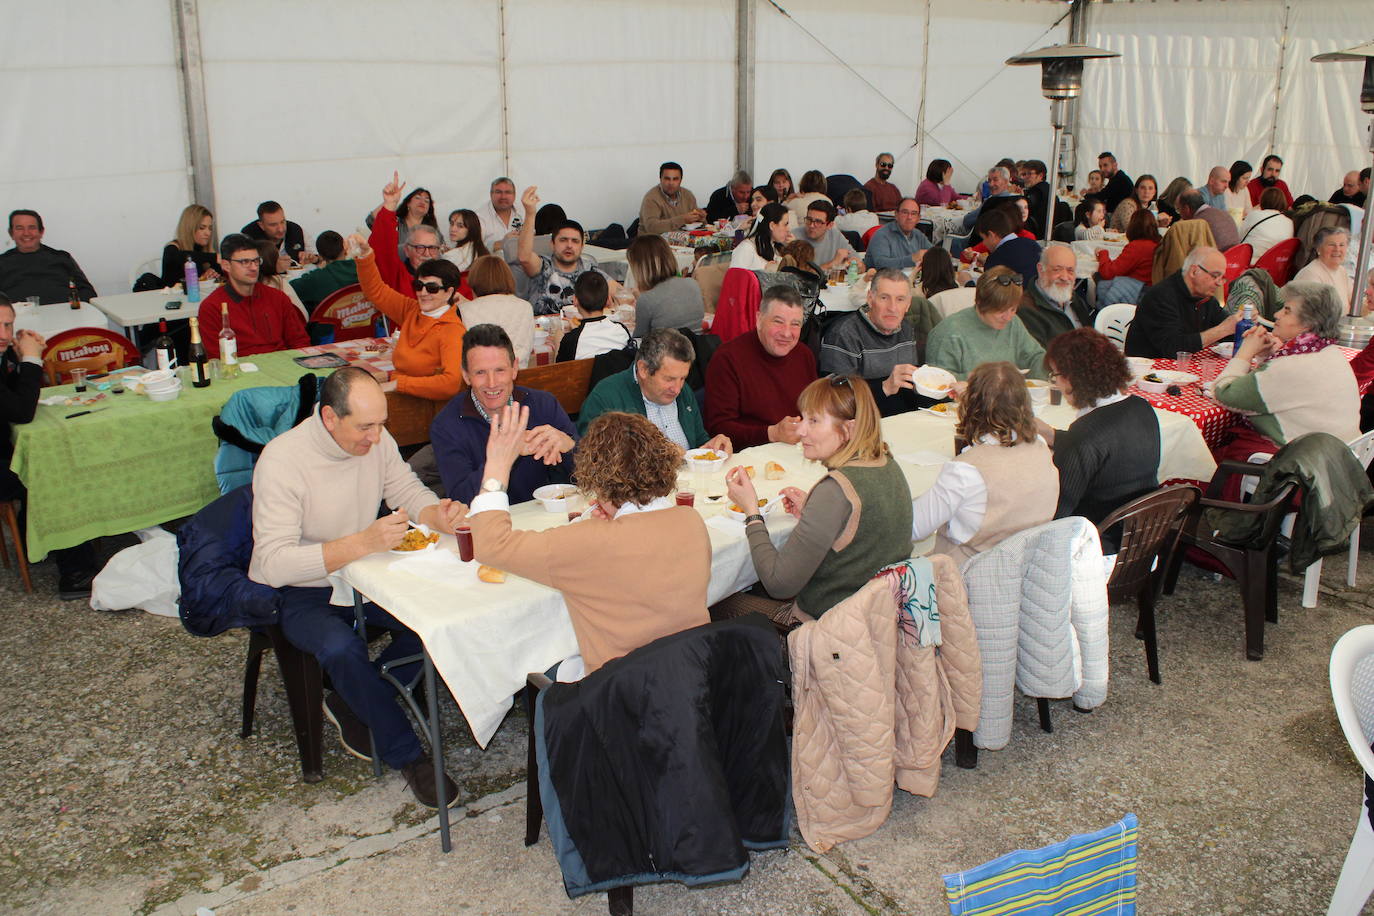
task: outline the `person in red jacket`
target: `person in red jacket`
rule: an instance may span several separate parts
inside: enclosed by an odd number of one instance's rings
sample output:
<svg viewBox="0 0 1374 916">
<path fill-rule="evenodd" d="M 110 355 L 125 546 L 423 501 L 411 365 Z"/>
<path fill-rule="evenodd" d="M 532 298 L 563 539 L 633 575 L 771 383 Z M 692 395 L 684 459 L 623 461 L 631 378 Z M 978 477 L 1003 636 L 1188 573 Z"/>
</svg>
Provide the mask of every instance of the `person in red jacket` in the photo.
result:
<svg viewBox="0 0 1374 916">
<path fill-rule="evenodd" d="M 411 297 L 417 269 L 427 261 L 441 257 L 442 239 L 437 229 L 423 223 L 413 228 L 405 244 L 406 261 L 400 259 L 397 211 L 406 183 L 400 182 L 398 173 L 393 172 L 393 178 L 382 190 L 383 205 L 376 211 L 368 242 L 376 256 L 376 267 L 382 279 L 389 288 L 404 297 Z M 459 296 L 464 301 L 475 298 L 465 278 L 458 287 Z"/>
<path fill-rule="evenodd" d="M 228 302 L 230 323 L 237 337 L 237 353 L 240 358 L 257 354 L 309 346 L 310 340 L 302 313 L 285 294 L 276 289 L 259 282 L 261 258 L 255 241 L 239 232 L 224 237 L 219 248 L 219 259 L 225 283 L 201 302 L 198 314 L 203 344 L 210 358 L 220 357 L 219 336 L 222 324 L 222 304 Z"/>
<path fill-rule="evenodd" d="M 1154 254 L 1160 240 L 1155 214 L 1142 208 L 1133 215 L 1127 225 L 1127 245 L 1113 260 L 1105 248 L 1099 248 L 1097 255 L 1099 266 L 1096 305 L 1098 309 L 1110 304 L 1125 303 L 1135 304 L 1150 283 Z"/>
<path fill-rule="evenodd" d="M 796 290 L 789 286 L 771 286 L 761 297 L 756 328 L 719 346 L 706 371 L 705 425 L 710 434 L 727 436 L 737 449 L 774 442 L 797 443 L 800 417 L 793 415 L 800 392 L 818 376 L 815 358 L 809 346 L 798 346 L 804 317 L 804 307 Z"/>
</svg>

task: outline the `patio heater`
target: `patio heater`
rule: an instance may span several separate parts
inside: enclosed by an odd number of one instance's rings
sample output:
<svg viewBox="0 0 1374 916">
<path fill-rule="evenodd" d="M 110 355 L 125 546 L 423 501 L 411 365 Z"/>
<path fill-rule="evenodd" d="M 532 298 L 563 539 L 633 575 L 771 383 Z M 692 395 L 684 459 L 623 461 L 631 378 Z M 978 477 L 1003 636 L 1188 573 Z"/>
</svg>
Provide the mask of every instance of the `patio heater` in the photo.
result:
<svg viewBox="0 0 1374 916">
<path fill-rule="evenodd" d="M 1044 96 L 1051 101 L 1051 117 L 1053 128 L 1053 146 L 1047 165 L 1050 188 L 1045 219 L 1045 238 L 1049 241 L 1054 223 L 1054 212 L 1057 199 L 1057 188 L 1059 149 L 1066 120 L 1066 101 L 1080 96 L 1084 61 L 1091 58 L 1113 58 L 1121 56 L 1116 52 L 1085 45 L 1072 43 L 1045 47 L 1007 59 L 1006 64 L 1012 66 L 1039 64 L 1042 69 L 1041 89 Z"/>
<path fill-rule="evenodd" d="M 1361 320 L 1362 302 L 1370 260 L 1371 231 L 1374 227 L 1374 193 L 1366 194 L 1365 211 L 1358 245 L 1355 280 L 1348 312 L 1342 324 L 1341 342 L 1349 346 L 1360 346 L 1368 342 L 1374 330 L 1369 322 Z M 1313 63 L 1344 62 L 1363 62 L 1364 66 L 1360 97 L 1361 109 L 1374 119 L 1374 42 L 1369 42 L 1346 50 L 1321 54 L 1310 58 Z M 1370 152 L 1374 154 L 1374 120 L 1370 130 Z"/>
</svg>

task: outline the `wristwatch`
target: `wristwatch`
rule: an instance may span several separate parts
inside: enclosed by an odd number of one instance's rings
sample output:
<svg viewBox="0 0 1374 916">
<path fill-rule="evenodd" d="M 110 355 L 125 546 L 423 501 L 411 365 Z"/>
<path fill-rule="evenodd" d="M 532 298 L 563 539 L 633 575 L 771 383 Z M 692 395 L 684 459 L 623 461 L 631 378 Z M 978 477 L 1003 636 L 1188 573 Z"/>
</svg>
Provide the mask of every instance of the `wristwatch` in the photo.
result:
<svg viewBox="0 0 1374 916">
<path fill-rule="evenodd" d="M 482 491 L 489 493 L 503 492 L 505 488 L 503 484 L 494 478 L 488 478 L 483 483 L 481 487 Z"/>
</svg>

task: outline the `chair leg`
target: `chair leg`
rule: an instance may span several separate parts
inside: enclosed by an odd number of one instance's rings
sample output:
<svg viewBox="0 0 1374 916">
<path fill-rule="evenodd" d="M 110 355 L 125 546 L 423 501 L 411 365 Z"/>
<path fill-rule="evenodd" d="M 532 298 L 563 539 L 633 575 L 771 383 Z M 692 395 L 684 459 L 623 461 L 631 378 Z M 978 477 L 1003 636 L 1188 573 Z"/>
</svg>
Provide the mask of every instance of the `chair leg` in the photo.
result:
<svg viewBox="0 0 1374 916">
<path fill-rule="evenodd" d="M 303 780 L 309 784 L 322 780 L 323 700 L 322 672 L 316 659 L 293 646 L 281 632 L 280 627 L 275 626 L 269 631 L 282 676 L 302 764 Z"/>
<path fill-rule="evenodd" d="M 1139 611 L 1137 631 L 1144 640 L 1149 680 L 1156 684 L 1162 684 L 1159 669 L 1153 581 L 1147 581 L 1137 598 Z"/>
<path fill-rule="evenodd" d="M 527 788 L 527 801 L 525 845 L 528 847 L 538 843 L 543 815 L 539 783 L 536 750 L 535 711 L 535 700 L 538 693 L 533 686 L 527 684 L 524 690 L 528 723 Z"/>
<path fill-rule="evenodd" d="M 271 646 L 271 641 L 265 634 L 251 630 L 245 667 L 242 700 L 241 727 L 240 738 L 248 738 L 253 734 L 256 695 L 263 655 Z"/>
<path fill-rule="evenodd" d="M 1261 554 L 1264 558 L 1264 570 L 1265 620 L 1270 623 L 1278 623 L 1278 605 L 1277 600 L 1278 570 L 1279 560 L 1275 549 L 1272 545 Z"/>
<path fill-rule="evenodd" d="M 633 886 L 624 886 L 610 889 L 608 893 L 608 910 L 611 916 L 633 916 Z"/>
<path fill-rule="evenodd" d="M 1374 832 L 1371 827 L 1366 809 L 1362 805 L 1359 810 L 1359 819 L 1336 886 L 1329 903 L 1328 916 L 1354 916 L 1360 912 L 1374 890 Z"/>
<path fill-rule="evenodd" d="M 1248 551 L 1239 569 L 1244 611 L 1246 655 L 1249 660 L 1261 660 L 1263 656 L 1264 631 L 1266 612 L 1267 597 L 1264 593 L 1267 578 L 1265 551 Z"/>
<path fill-rule="evenodd" d="M 1360 542 L 1360 526 L 1357 524 L 1351 534 L 1348 558 L 1347 587 L 1354 587 L 1356 583 L 1357 564 Z"/>
<path fill-rule="evenodd" d="M 28 561 L 18 522 L 18 516 L 13 503 L 5 503 L 4 512 L 5 520 L 10 530 L 15 546 L 16 561 L 22 582 L 27 593 L 33 592 Z"/>
<path fill-rule="evenodd" d="M 1041 697 L 1037 699 L 1037 704 L 1041 729 L 1047 733 L 1053 733 L 1053 728 L 1051 718 L 1051 713 L 1048 698 Z"/>
<path fill-rule="evenodd" d="M 973 740 L 973 732 L 960 728 L 956 728 L 954 736 L 956 765 L 960 768 L 967 769 L 975 769 L 978 761 L 978 749 Z"/>
<path fill-rule="evenodd" d="M 1305 608 L 1316 608 L 1318 601 L 1318 595 L 1323 562 L 1319 557 L 1304 572 L 1304 585 L 1301 605 Z"/>
</svg>

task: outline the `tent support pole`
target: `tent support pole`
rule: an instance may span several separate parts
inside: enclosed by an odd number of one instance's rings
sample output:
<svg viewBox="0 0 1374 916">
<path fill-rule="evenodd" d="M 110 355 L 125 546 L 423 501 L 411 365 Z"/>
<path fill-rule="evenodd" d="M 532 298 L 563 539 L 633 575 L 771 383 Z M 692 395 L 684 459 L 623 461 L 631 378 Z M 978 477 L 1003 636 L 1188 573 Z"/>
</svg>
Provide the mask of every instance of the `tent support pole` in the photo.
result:
<svg viewBox="0 0 1374 916">
<path fill-rule="evenodd" d="M 503 165 L 501 174 L 507 176 L 511 174 L 508 101 L 506 24 L 505 19 L 505 0 L 499 0 L 498 5 L 498 75 L 500 99 L 501 151 Z"/>
<path fill-rule="evenodd" d="M 198 0 L 172 0 L 176 24 L 181 94 L 183 107 L 192 200 L 215 211 L 214 186 L 207 109 L 205 97 L 203 62 L 198 20 Z"/>
<path fill-rule="evenodd" d="M 736 169 L 743 169 L 753 175 L 755 151 L 755 100 L 757 0 L 736 0 L 736 32 L 737 46 L 735 86 L 736 92 L 736 104 L 735 149 Z"/>
</svg>

